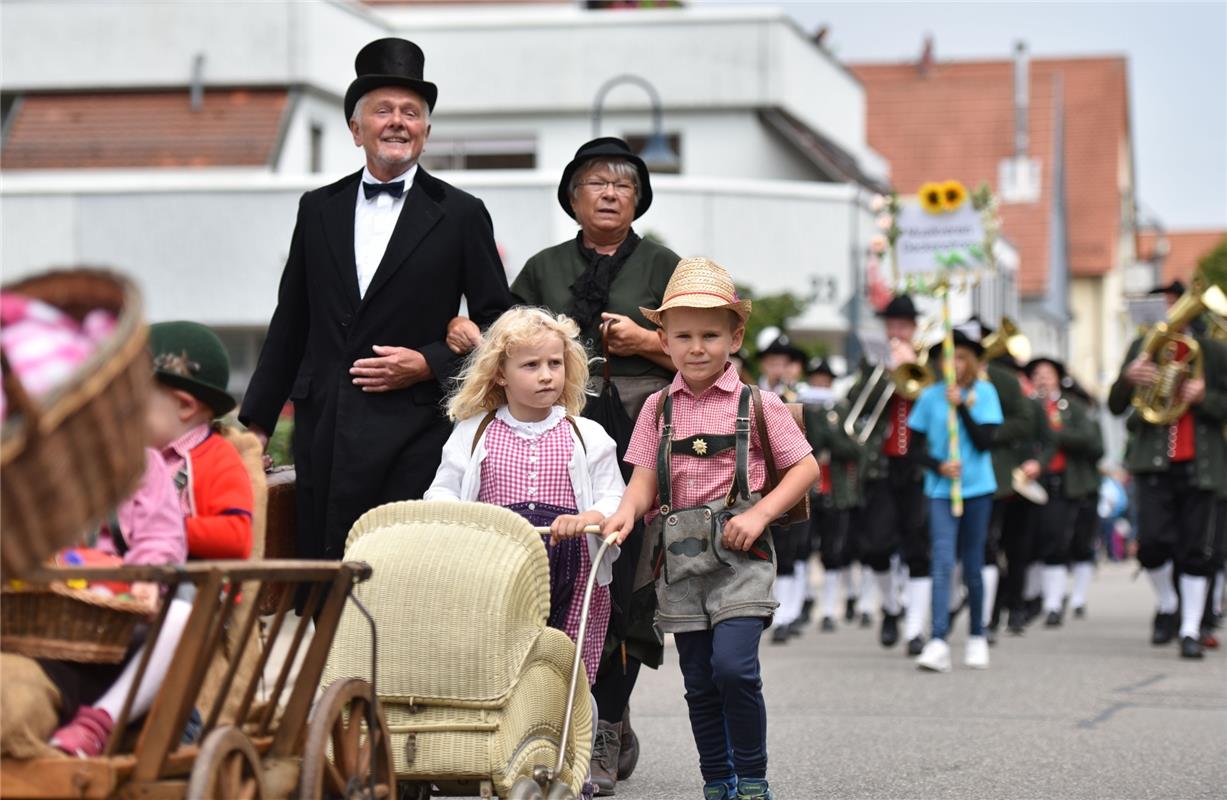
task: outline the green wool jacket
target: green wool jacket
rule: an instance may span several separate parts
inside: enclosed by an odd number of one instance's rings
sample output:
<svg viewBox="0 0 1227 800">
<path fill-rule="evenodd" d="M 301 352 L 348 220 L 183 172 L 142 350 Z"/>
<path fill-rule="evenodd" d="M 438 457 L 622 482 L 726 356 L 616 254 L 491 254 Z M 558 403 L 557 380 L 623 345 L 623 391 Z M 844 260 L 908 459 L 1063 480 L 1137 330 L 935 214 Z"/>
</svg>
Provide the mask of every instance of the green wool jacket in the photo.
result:
<svg viewBox="0 0 1227 800">
<path fill-rule="evenodd" d="M 1021 390 L 1017 369 L 994 362 L 989 363 L 986 368 L 987 378 L 998 393 L 1004 421 L 994 430 L 991 454 L 997 486 L 996 498 L 1007 497 L 1014 493 L 1011 485 L 1013 470 L 1029 457 L 1030 448 L 1033 444 L 1032 433 L 1035 426 L 1031 408 Z"/>
<path fill-rule="evenodd" d="M 1223 428 L 1227 421 L 1227 344 L 1199 336 L 1195 339 L 1202 347 L 1206 388 L 1205 399 L 1192 407 L 1196 452 L 1194 460 L 1194 481 L 1199 488 L 1212 490 L 1227 496 L 1227 442 Z M 1124 377 L 1124 369 L 1140 352 L 1142 340 L 1139 336 L 1131 345 L 1122 365 L 1120 374 L 1110 390 L 1108 404 L 1110 411 L 1116 415 L 1128 414 L 1126 421 L 1130 436 L 1125 457 L 1125 466 L 1133 474 L 1165 472 L 1169 466 L 1167 451 L 1169 427 L 1147 424 L 1130 405 L 1134 388 Z"/>
<path fill-rule="evenodd" d="M 1061 430 L 1055 430 L 1048 424 L 1047 413 L 1041 400 L 1036 403 L 1037 410 L 1049 432 L 1048 437 L 1040 456 L 1040 463 L 1045 466 L 1058 451 L 1063 452 L 1066 458 L 1064 492 L 1068 499 L 1081 499 L 1099 490 L 1098 462 L 1104 454 L 1102 434 L 1089 406 L 1083 400 L 1064 392 L 1057 402 L 1062 425 Z"/>
<path fill-rule="evenodd" d="M 885 438 L 890 429 L 889 414 L 892 400 L 885 407 L 863 448 L 863 480 L 874 480 L 886 478 L 887 458 L 882 451 Z M 842 426 L 853 404 L 874 371 L 874 367 L 863 358 L 858 368 L 858 375 L 845 400 L 839 404 L 839 425 L 842 432 Z M 875 388 L 871 389 L 872 393 L 863 408 L 861 416 L 866 417 L 874 408 L 889 379 L 889 372 Z M 913 468 L 920 474 L 922 467 L 917 463 Z"/>
<path fill-rule="evenodd" d="M 837 404 L 823 405 L 806 404 L 803 411 L 807 438 L 816 456 L 826 451 L 831 463 L 822 466 L 824 470 L 829 469 L 831 477 L 831 491 L 830 500 L 835 509 L 844 510 L 862 505 L 861 477 L 864 465 L 863 449 L 847 436 L 842 427 L 842 417 Z"/>
<path fill-rule="evenodd" d="M 608 311 L 628 316 L 639 325 L 650 330 L 656 329 L 639 311 L 639 307 L 656 308 L 662 303 L 666 287 L 680 258 L 676 253 L 650 239 L 642 239 L 620 270 L 610 287 Z M 588 266 L 580 252 L 575 240 L 571 239 L 541 251 L 529 259 L 510 287 L 515 303 L 545 307 L 555 313 L 573 314 L 572 285 Z M 640 356 L 610 356 L 611 376 L 626 377 L 655 376 L 670 379 L 674 373 Z M 598 324 L 581 332 L 592 355 L 601 355 L 601 346 Z"/>
</svg>

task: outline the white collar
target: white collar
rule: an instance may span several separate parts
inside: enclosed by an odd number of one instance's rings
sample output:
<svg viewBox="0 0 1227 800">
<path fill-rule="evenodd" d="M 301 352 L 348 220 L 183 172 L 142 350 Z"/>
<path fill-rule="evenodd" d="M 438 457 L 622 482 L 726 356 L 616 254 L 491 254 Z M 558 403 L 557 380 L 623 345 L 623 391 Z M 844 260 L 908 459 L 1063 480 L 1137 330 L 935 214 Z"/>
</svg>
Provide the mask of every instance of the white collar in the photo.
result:
<svg viewBox="0 0 1227 800">
<path fill-rule="evenodd" d="M 496 418 L 509 427 L 519 437 L 529 439 L 537 438 L 549 431 L 567 417 L 565 407 L 556 405 L 551 407 L 546 418 L 540 421 L 522 421 L 515 418 L 511 413 L 508 406 L 504 405 L 496 410 Z"/>
<path fill-rule="evenodd" d="M 369 166 L 364 166 L 361 178 L 362 182 L 369 183 L 391 183 L 397 181 L 404 180 L 406 193 L 411 187 L 418 168 L 418 162 L 415 161 L 405 172 L 389 181 L 382 181 L 374 177 L 369 170 Z"/>
</svg>

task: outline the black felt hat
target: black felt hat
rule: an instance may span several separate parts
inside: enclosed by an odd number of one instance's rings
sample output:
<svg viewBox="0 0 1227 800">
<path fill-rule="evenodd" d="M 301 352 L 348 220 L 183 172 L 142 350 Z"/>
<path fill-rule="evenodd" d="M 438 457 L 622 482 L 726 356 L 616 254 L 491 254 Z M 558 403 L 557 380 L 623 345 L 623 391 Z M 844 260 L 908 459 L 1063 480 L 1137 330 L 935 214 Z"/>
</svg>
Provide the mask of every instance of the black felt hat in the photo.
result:
<svg viewBox="0 0 1227 800">
<path fill-rule="evenodd" d="M 356 78 L 350 85 L 345 96 L 344 106 L 346 121 L 350 119 L 359 99 L 369 91 L 386 86 L 402 86 L 419 93 L 433 112 L 438 92 L 436 85 L 423 79 L 425 57 L 420 47 L 408 40 L 397 38 L 385 38 L 370 42 L 359 51 L 355 59 Z"/>
<path fill-rule="evenodd" d="M 1065 367 L 1063 363 L 1056 359 L 1044 356 L 1034 358 L 1026 364 L 1024 369 L 1029 378 L 1036 367 L 1040 364 L 1045 363 L 1050 365 L 1056 370 L 1059 380 L 1064 381 L 1067 375 Z"/>
<path fill-rule="evenodd" d="M 983 346 L 979 340 L 970 336 L 958 327 L 954 327 L 952 331 L 953 342 L 955 347 L 965 347 L 971 349 L 979 358 L 983 353 Z M 930 347 L 930 360 L 936 360 L 942 357 L 944 343 L 940 341 Z"/>
<path fill-rule="evenodd" d="M 826 375 L 834 380 L 836 376 L 828 361 L 820 356 L 816 356 L 807 363 L 806 372 L 807 376 L 814 375 Z"/>
<path fill-rule="evenodd" d="M 766 347 L 758 351 L 755 357 L 759 359 L 769 355 L 784 355 L 791 361 L 804 364 L 807 359 L 807 354 L 791 342 L 787 334 L 781 334 Z"/>
<path fill-rule="evenodd" d="M 570 186 L 573 176 L 587 163 L 595 159 L 621 158 L 632 164 L 637 169 L 639 186 L 639 196 L 634 215 L 635 220 L 643 215 L 651 205 L 653 197 L 648 169 L 644 161 L 632 151 L 627 142 L 615 137 L 599 137 L 580 146 L 572 160 L 564 167 L 557 191 L 558 200 L 564 211 L 572 218 L 576 216 L 571 204 Z"/>
<path fill-rule="evenodd" d="M 875 313 L 879 318 L 888 319 L 905 319 L 911 321 L 915 321 L 919 315 L 910 296 L 903 294 L 895 297 L 881 310 Z"/>
</svg>

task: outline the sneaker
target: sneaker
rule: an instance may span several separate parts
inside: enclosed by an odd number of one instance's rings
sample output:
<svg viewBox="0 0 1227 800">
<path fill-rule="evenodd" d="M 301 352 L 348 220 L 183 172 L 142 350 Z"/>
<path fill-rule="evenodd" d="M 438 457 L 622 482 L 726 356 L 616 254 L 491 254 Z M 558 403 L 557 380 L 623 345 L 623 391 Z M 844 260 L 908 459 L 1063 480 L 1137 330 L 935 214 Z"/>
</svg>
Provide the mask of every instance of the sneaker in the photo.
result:
<svg viewBox="0 0 1227 800">
<path fill-rule="evenodd" d="M 598 728 L 593 747 L 590 765 L 590 777 L 597 789 L 597 796 L 605 796 L 615 794 L 616 788 L 619 756 L 621 744 L 621 723 L 611 723 L 598 719 Z"/>
<path fill-rule="evenodd" d="M 934 639 L 926 643 L 916 663 L 918 668 L 922 670 L 945 673 L 951 671 L 951 663 L 950 648 L 944 640 Z"/>
<path fill-rule="evenodd" d="M 772 644 L 783 644 L 788 642 L 791 637 L 787 625 L 777 625 L 772 628 L 772 634 L 770 640 Z"/>
<path fill-rule="evenodd" d="M 1192 659 L 1202 659 L 1205 655 L 1199 638 L 1190 636 L 1185 636 L 1181 638 L 1180 653 L 1181 658 Z"/>
<path fill-rule="evenodd" d="M 974 636 L 967 639 L 965 650 L 964 665 L 972 669 L 987 669 L 989 665 L 989 652 L 987 638 Z"/>
<path fill-rule="evenodd" d="M 1052 628 L 1060 627 L 1063 623 L 1061 612 L 1056 610 L 1048 612 L 1045 622 L 1045 627 Z"/>
<path fill-rule="evenodd" d="M 827 616 L 822 619 L 820 626 L 820 630 L 825 633 L 835 632 L 837 628 L 835 621 L 832 617 Z"/>
<path fill-rule="evenodd" d="M 880 642 L 883 647 L 892 647 L 899 639 L 898 623 L 900 615 L 883 612 L 883 617 L 879 636 Z"/>
<path fill-rule="evenodd" d="M 773 800 L 773 796 L 766 779 L 743 779 L 738 782 L 737 794 L 736 795 L 737 800 Z"/>
<path fill-rule="evenodd" d="M 1167 645 L 1174 637 L 1175 633 L 1176 613 L 1169 613 L 1156 612 L 1153 622 L 1151 643 L 1154 645 Z"/>
<path fill-rule="evenodd" d="M 705 800 L 737 800 L 738 782 L 734 776 L 728 779 L 710 782 L 705 784 L 703 796 Z"/>
<path fill-rule="evenodd" d="M 114 723 L 108 712 L 88 706 L 81 706 L 71 722 L 57 730 L 51 739 L 50 744 L 69 755 L 85 758 L 97 757 L 103 754 Z"/>
<path fill-rule="evenodd" d="M 909 640 L 907 644 L 907 655 L 912 657 L 919 656 L 923 651 L 925 644 L 924 637 L 919 635 Z"/>
</svg>

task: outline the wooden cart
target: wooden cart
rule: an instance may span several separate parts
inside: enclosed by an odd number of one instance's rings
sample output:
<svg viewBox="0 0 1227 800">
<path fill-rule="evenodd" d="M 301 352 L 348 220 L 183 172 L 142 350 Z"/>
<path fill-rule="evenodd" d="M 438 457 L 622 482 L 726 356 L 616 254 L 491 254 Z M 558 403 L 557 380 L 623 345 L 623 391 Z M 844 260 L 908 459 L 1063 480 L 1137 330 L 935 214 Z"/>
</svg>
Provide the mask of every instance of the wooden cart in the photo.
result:
<svg viewBox="0 0 1227 800">
<path fill-rule="evenodd" d="M 195 598 L 168 675 L 140 729 L 127 717 L 152 647 L 139 651 L 139 673 L 101 758 L 6 759 L 0 765 L 0 796 L 19 798 L 177 798 L 237 800 L 243 798 L 393 797 L 396 789 L 390 737 L 372 685 L 357 677 L 334 681 L 313 704 L 340 616 L 355 584 L 371 576 L 369 565 L 351 562 L 259 561 L 255 562 L 196 562 L 181 566 L 134 566 L 111 569 L 44 570 L 25 579 L 31 582 L 79 576 L 90 580 L 155 581 L 166 586 L 171 597 L 182 583 L 195 586 Z M 261 678 L 296 595 L 305 596 L 305 605 L 276 680 L 261 686 Z M 223 647 L 230 647 L 219 692 L 207 708 L 200 705 L 203 679 Z M 193 745 L 180 743 L 193 707 L 201 714 L 203 729 Z M 251 675 L 239 676 L 244 650 L 251 645 L 260 651 Z M 257 629 L 259 609 L 275 596 L 275 610 L 262 636 Z M 146 642 L 157 640 L 170 604 L 166 603 L 150 625 Z M 302 660 L 297 680 L 289 687 L 289 675 L 301 650 Z M 303 649 L 309 620 L 315 618 L 315 632 Z M 238 706 L 223 719 L 222 706 L 234 706 Z"/>
</svg>

